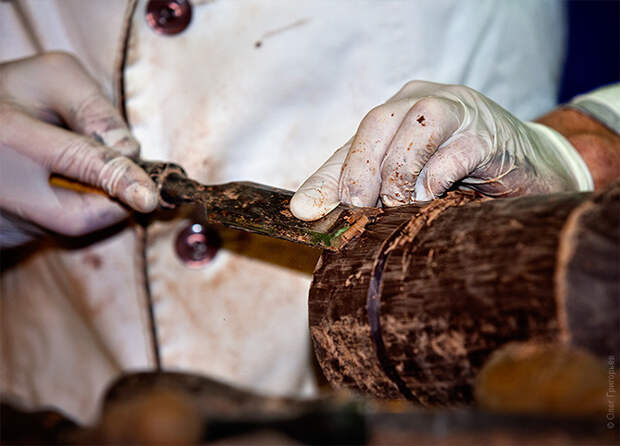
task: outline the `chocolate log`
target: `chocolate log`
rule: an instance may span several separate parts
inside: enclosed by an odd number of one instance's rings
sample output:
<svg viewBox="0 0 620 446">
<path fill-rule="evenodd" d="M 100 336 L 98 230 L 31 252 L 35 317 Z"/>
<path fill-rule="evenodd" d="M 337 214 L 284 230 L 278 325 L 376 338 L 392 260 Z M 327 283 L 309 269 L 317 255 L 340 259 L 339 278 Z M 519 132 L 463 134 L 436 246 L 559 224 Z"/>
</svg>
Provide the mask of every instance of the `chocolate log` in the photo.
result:
<svg viewBox="0 0 620 446">
<path fill-rule="evenodd" d="M 620 358 L 620 254 L 620 183 L 616 183 L 601 193 L 568 193 L 490 200 L 454 193 L 423 208 L 409 206 L 387 209 L 357 237 L 337 252 L 324 252 L 315 270 L 309 298 L 310 329 L 318 360 L 327 378 L 334 386 L 350 388 L 382 398 L 408 399 L 423 405 L 456 405 L 472 403 L 474 379 L 491 352 L 511 341 L 527 341 L 579 346 L 605 359 L 612 355 Z"/>
</svg>

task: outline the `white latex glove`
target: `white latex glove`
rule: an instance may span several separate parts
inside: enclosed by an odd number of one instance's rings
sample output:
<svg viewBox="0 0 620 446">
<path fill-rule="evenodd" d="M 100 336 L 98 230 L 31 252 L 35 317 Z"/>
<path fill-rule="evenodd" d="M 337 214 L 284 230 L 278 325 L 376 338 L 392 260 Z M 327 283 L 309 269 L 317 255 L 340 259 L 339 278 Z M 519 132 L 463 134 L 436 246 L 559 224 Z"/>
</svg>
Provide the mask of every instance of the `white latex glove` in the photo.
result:
<svg viewBox="0 0 620 446">
<path fill-rule="evenodd" d="M 566 139 L 553 130 L 539 124 L 522 122 L 485 96 L 467 87 L 418 81 L 408 82 L 392 99 L 370 111 L 362 121 L 355 136 L 332 155 L 322 167 L 304 182 L 291 200 L 291 212 L 302 220 L 314 220 L 325 215 L 341 202 L 358 206 L 375 206 L 379 198 L 386 207 L 432 200 L 443 194 L 457 181 L 460 187 L 473 189 L 492 197 L 501 197 L 550 192 L 588 190 L 593 188 L 592 178 L 583 160 Z"/>
<path fill-rule="evenodd" d="M 111 197 L 116 197 L 134 209 L 143 212 L 153 211 L 157 203 L 157 188 L 145 173 L 126 156 L 138 156 L 139 147 L 120 115 L 76 59 L 64 53 L 48 53 L 43 55 L 11 62 L 0 65 L 0 230 L 0 247 L 14 246 L 26 242 L 45 229 L 66 235 L 82 235 L 116 223 L 127 216 L 127 209 L 103 195 L 77 192 L 49 186 L 50 173 L 56 173 L 105 190 Z"/>
</svg>

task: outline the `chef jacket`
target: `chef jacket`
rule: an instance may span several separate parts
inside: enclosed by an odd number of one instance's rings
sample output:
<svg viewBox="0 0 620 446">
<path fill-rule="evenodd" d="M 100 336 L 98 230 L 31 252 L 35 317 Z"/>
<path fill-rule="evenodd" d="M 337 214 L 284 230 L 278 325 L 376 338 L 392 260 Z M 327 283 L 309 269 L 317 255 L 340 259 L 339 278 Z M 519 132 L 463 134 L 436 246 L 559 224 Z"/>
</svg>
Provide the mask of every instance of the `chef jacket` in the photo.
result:
<svg viewBox="0 0 620 446">
<path fill-rule="evenodd" d="M 0 61 L 51 50 L 64 50 L 74 53 L 120 107 L 140 144 L 143 158 L 175 161 L 185 167 L 190 177 L 207 184 L 247 180 L 293 190 L 356 131 L 358 123 L 371 108 L 389 99 L 405 82 L 415 79 L 467 85 L 480 91 L 523 119 L 533 118 L 553 107 L 563 59 L 564 12 L 559 1 L 436 0 L 382 1 L 193 0 L 84 2 L 79 0 L 39 1 L 1 2 Z M 122 372 L 157 368 L 195 372 L 263 393 L 295 396 L 312 395 L 316 390 L 308 328 L 307 297 L 312 265 L 319 253 L 311 249 L 205 225 L 204 215 L 190 208 L 137 219 L 79 240 L 50 242 L 7 266 L 2 273 L 0 308 L 2 343 L 0 392 L 29 407 L 54 406 L 85 423 L 94 418 L 104 388 Z"/>
</svg>

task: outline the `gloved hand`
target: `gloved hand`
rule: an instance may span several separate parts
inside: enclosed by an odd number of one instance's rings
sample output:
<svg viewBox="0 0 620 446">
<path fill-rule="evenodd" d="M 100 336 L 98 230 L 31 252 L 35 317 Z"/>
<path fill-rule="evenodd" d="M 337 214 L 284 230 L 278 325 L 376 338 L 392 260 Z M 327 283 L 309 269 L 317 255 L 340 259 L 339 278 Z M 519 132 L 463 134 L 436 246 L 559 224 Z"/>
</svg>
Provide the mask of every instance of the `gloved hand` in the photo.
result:
<svg viewBox="0 0 620 446">
<path fill-rule="evenodd" d="M 102 195 L 77 192 L 50 186 L 49 179 L 51 173 L 56 173 L 102 189 L 136 210 L 143 212 L 153 211 L 157 203 L 157 189 L 146 173 L 126 157 L 139 155 L 139 147 L 120 115 L 76 59 L 64 53 L 48 53 L 43 55 L 7 63 L 0 65 L 0 188 L 0 247 L 16 246 L 29 240 L 40 233 L 42 228 L 66 235 L 81 235 L 114 224 L 127 216 L 127 211 L 119 204 Z"/>
<path fill-rule="evenodd" d="M 387 207 L 432 200 L 443 194 L 457 181 L 460 187 L 473 189 L 491 197 L 502 197 L 549 192 L 588 190 L 593 188 L 592 179 L 584 162 L 567 140 L 555 131 L 539 124 L 522 122 L 485 96 L 465 86 L 445 85 L 421 81 L 408 82 L 392 99 L 370 111 L 362 121 L 355 136 L 328 159 L 326 163 L 304 182 L 291 200 L 291 212 L 302 220 L 314 220 L 325 215 L 341 202 L 358 206 L 375 206 L 379 200 Z"/>
</svg>

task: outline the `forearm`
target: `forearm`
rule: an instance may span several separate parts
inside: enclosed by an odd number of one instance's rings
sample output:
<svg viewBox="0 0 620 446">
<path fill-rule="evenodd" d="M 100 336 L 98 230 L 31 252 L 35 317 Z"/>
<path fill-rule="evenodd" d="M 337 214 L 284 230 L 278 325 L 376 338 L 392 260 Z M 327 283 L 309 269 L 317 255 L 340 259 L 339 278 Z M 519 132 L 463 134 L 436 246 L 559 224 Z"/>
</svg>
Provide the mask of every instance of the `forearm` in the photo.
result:
<svg viewBox="0 0 620 446">
<path fill-rule="evenodd" d="M 620 136 L 596 120 L 576 110 L 569 108 L 559 108 L 536 120 L 537 122 L 554 129 L 565 137 L 582 157 L 591 173 L 596 189 L 603 187 L 615 179 L 620 178 Z"/>
</svg>

